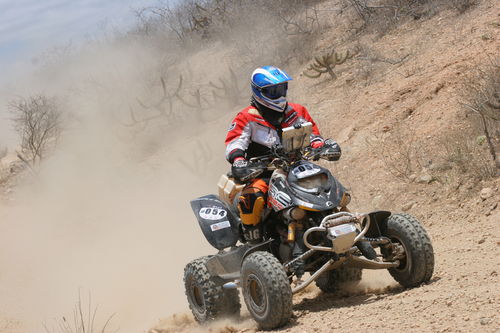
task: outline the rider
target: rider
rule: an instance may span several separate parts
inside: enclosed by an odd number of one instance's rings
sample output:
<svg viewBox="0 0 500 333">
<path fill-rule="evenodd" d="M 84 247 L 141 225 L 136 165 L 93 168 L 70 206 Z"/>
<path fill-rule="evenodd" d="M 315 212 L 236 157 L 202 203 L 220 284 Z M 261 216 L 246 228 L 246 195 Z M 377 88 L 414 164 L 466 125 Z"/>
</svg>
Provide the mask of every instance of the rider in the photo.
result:
<svg viewBox="0 0 500 333">
<path fill-rule="evenodd" d="M 251 179 L 255 170 L 250 167 L 248 162 L 250 158 L 264 155 L 269 153 L 272 146 L 279 143 L 281 138 L 282 128 L 308 122 L 312 122 L 312 130 L 310 146 L 315 149 L 323 147 L 324 141 L 317 126 L 304 106 L 287 102 L 286 96 L 288 83 L 292 79 L 285 71 L 273 66 L 265 66 L 256 69 L 252 74 L 251 79 L 252 96 L 250 105 L 238 113 L 230 125 L 226 139 L 226 158 L 232 165 L 232 175 L 237 180 L 246 184 L 239 198 L 238 205 L 245 240 L 251 242 L 260 241 L 262 236 L 260 224 L 265 206 L 269 179 L 265 174 L 259 178 Z M 340 147 L 334 143 L 335 148 L 340 156 Z"/>
</svg>

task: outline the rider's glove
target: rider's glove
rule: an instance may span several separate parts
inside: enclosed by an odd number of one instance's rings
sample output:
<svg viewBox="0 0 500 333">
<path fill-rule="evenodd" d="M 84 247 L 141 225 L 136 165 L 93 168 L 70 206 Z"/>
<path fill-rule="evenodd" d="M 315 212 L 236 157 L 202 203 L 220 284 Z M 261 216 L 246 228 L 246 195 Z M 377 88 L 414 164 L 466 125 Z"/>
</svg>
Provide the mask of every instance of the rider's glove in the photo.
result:
<svg viewBox="0 0 500 333">
<path fill-rule="evenodd" d="M 316 149 L 320 148 L 324 146 L 324 142 L 321 140 L 317 140 L 312 142 L 311 142 L 310 146 L 314 149 Z"/>
<path fill-rule="evenodd" d="M 330 161 L 336 161 L 340 158 L 341 154 L 341 149 L 337 142 L 331 139 L 327 139 L 324 144 L 323 152 L 321 153 L 321 157 Z"/>
<path fill-rule="evenodd" d="M 233 162 L 231 172 L 234 178 L 241 182 L 246 182 L 258 176 L 263 171 L 255 168 L 252 168 L 248 161 L 241 157 L 237 157 Z"/>
</svg>

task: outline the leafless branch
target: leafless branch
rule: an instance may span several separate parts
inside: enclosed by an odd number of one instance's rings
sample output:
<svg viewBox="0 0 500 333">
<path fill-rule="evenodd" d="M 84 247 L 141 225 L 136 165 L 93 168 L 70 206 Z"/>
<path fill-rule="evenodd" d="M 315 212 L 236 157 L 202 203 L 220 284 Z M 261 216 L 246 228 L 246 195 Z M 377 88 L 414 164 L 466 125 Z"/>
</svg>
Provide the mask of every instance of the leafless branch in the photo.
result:
<svg viewBox="0 0 500 333">
<path fill-rule="evenodd" d="M 33 166 L 41 161 L 44 157 L 44 155 L 48 148 L 56 143 L 61 132 L 62 124 L 62 116 L 60 107 L 54 98 L 50 98 L 43 95 L 37 95 L 26 98 L 22 98 L 9 102 L 9 108 L 13 116 L 14 127 L 20 135 L 21 141 L 22 154 L 26 160 L 29 160 Z"/>
</svg>

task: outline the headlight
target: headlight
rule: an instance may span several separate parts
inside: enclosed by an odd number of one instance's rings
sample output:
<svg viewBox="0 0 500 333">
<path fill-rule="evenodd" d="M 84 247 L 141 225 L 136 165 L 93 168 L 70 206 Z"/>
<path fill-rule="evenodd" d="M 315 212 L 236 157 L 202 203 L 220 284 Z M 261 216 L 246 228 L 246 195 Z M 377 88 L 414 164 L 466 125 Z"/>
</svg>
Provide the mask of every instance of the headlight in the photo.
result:
<svg viewBox="0 0 500 333">
<path fill-rule="evenodd" d="M 297 185 L 305 189 L 311 190 L 316 189 L 318 189 L 327 185 L 328 179 L 327 175 L 323 173 L 321 173 L 305 178 L 301 179 L 297 181 Z"/>
</svg>

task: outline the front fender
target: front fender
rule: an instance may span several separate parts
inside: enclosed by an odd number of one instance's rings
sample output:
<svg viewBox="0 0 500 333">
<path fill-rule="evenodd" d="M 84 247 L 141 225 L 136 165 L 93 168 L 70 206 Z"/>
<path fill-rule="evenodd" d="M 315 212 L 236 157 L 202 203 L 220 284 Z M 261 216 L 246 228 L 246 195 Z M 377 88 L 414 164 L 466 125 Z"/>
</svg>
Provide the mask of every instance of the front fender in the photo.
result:
<svg viewBox="0 0 500 333">
<path fill-rule="evenodd" d="M 271 247 L 271 242 L 275 240 L 273 239 L 268 239 L 261 243 L 253 246 L 248 249 L 244 254 L 241 260 L 241 265 L 243 264 L 243 260 L 249 255 L 254 252 L 262 250 L 264 251 L 271 252 L 272 254 Z"/>
<path fill-rule="evenodd" d="M 370 225 L 365 237 L 371 238 L 375 238 L 380 237 L 384 234 L 385 234 L 386 226 L 386 219 L 391 215 L 391 211 L 375 211 L 370 213 L 369 212 Z"/>
<path fill-rule="evenodd" d="M 260 250 L 269 251 L 270 249 L 270 243 L 274 240 L 270 239 L 265 241 L 262 243 L 252 246 L 245 244 L 235 247 L 228 251 L 219 253 L 211 257 L 207 262 L 207 267 L 210 274 L 212 276 L 221 278 L 225 280 L 232 280 L 239 279 L 240 275 L 240 270 L 244 259 L 252 253 Z"/>
</svg>

